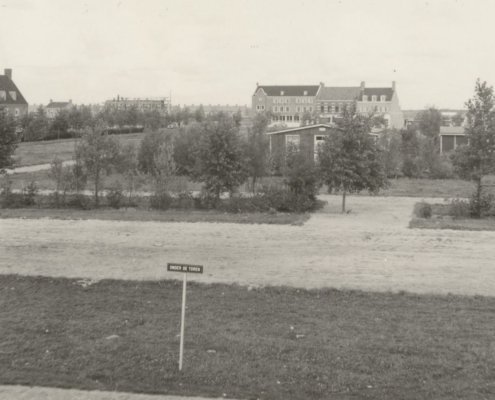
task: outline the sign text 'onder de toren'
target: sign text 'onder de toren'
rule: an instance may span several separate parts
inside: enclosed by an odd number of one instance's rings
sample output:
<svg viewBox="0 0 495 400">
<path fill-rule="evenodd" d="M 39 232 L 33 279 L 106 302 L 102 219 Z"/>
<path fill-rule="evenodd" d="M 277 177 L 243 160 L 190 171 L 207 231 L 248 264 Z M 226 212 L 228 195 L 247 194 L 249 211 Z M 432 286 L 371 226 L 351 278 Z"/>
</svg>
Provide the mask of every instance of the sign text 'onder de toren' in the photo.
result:
<svg viewBox="0 0 495 400">
<path fill-rule="evenodd" d="M 196 273 L 203 273 L 203 266 L 201 265 L 186 264 L 172 263 L 167 263 L 167 270 L 170 271 L 175 272 Z"/>
</svg>

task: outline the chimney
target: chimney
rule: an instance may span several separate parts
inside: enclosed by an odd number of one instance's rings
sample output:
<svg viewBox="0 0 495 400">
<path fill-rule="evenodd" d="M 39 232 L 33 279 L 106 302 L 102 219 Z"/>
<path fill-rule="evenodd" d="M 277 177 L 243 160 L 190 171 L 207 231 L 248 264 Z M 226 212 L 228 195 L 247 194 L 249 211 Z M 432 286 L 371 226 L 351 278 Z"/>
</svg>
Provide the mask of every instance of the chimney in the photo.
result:
<svg viewBox="0 0 495 400">
<path fill-rule="evenodd" d="M 365 81 L 361 81 L 360 89 L 363 90 L 365 89 Z"/>
<path fill-rule="evenodd" d="M 8 77 L 11 81 L 12 79 L 12 69 L 4 69 L 4 75 Z"/>
<path fill-rule="evenodd" d="M 392 90 L 395 91 L 396 87 L 396 82 L 394 81 L 392 81 Z"/>
</svg>

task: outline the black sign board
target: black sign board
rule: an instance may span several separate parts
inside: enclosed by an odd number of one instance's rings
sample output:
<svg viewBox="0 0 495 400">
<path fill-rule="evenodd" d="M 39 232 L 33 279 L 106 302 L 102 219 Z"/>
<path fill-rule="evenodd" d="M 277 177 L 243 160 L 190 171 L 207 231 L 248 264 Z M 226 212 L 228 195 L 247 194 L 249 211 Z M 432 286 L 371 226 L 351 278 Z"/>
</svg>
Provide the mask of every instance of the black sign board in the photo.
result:
<svg viewBox="0 0 495 400">
<path fill-rule="evenodd" d="M 201 265 L 186 264 L 172 263 L 167 263 L 167 270 L 170 271 L 174 272 L 195 273 L 203 273 L 203 266 Z"/>
</svg>

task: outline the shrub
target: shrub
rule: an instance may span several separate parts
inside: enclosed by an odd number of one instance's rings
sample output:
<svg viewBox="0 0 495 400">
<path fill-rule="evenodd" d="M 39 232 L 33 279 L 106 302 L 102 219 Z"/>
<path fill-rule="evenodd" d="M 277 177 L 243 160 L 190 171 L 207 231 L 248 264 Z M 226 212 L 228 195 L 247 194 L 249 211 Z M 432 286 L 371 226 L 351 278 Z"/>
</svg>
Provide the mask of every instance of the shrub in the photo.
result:
<svg viewBox="0 0 495 400">
<path fill-rule="evenodd" d="M 184 191 L 186 192 L 179 192 L 175 202 L 175 207 L 181 209 L 191 209 L 195 208 L 195 201 L 194 197 L 191 192 Z"/>
<path fill-rule="evenodd" d="M 154 209 L 162 210 L 166 210 L 170 208 L 172 204 L 174 199 L 173 198 L 166 190 L 159 190 L 154 193 L 150 198 L 150 207 Z"/>
<path fill-rule="evenodd" d="M 426 202 L 422 201 L 424 202 L 416 203 L 414 209 L 414 214 L 419 218 L 431 218 L 432 214 L 432 208 L 430 204 Z"/>
<path fill-rule="evenodd" d="M 478 200 L 478 197 L 475 192 L 470 198 L 469 202 L 471 217 L 484 216 L 489 215 L 495 203 L 494 195 L 483 193 Z"/>
<path fill-rule="evenodd" d="M 81 194 L 77 194 L 73 195 L 68 195 L 66 199 L 66 203 L 65 203 L 67 207 L 85 210 L 87 210 L 91 208 L 91 198 L 88 196 Z"/>
<path fill-rule="evenodd" d="M 122 185 L 120 182 L 115 182 L 112 187 L 108 190 L 106 197 L 109 206 L 116 209 L 119 209 L 122 205 L 124 198 L 123 190 Z"/>
<path fill-rule="evenodd" d="M 469 201 L 460 199 L 452 199 L 449 205 L 449 209 L 448 214 L 451 216 L 455 218 L 464 218 L 469 217 L 471 213 L 470 209 L 470 205 Z"/>
<path fill-rule="evenodd" d="M 28 184 L 28 186 L 24 187 L 22 192 L 23 196 L 24 207 L 25 206 L 32 206 L 36 204 L 36 196 L 38 192 L 38 188 L 35 182 L 33 181 Z"/>
</svg>

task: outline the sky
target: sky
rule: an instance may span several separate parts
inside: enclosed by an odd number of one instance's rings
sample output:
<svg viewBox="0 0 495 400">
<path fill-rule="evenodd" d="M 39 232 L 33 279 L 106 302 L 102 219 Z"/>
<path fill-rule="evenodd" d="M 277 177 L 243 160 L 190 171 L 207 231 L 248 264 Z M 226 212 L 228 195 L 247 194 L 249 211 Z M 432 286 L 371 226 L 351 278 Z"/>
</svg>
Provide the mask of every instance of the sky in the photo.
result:
<svg viewBox="0 0 495 400">
<path fill-rule="evenodd" d="M 395 80 L 401 109 L 419 109 L 431 106 L 442 108 L 462 108 L 466 100 L 472 96 L 477 77 L 495 85 L 495 2 L 490 0 L 457 1 L 453 0 L 424 1 L 412 0 L 233 0 L 0 0 L 0 73 L 5 68 L 13 68 L 13 79 L 30 104 L 47 104 L 50 99 L 61 101 L 71 99 L 76 103 L 98 103 L 117 96 L 132 97 L 162 97 L 171 95 L 173 104 L 250 104 L 256 84 L 277 85 L 317 84 L 322 81 L 328 86 L 357 86 L 364 80 L 367 87 L 388 86 Z"/>
</svg>

